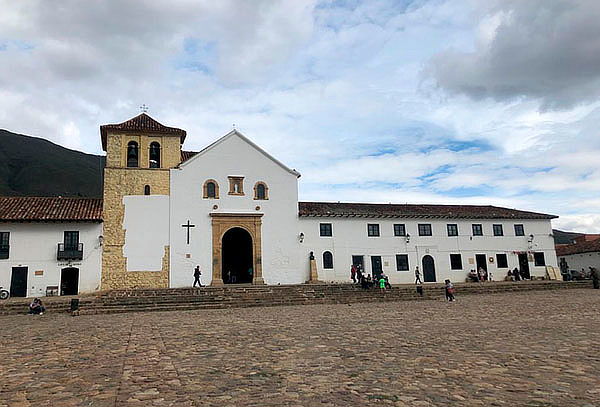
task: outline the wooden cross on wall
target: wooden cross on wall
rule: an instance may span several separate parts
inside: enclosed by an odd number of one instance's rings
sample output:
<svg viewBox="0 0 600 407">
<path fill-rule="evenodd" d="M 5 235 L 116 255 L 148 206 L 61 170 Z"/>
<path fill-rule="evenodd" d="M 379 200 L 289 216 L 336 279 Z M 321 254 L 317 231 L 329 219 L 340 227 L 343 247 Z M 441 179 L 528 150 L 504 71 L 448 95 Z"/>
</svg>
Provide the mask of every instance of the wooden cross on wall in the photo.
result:
<svg viewBox="0 0 600 407">
<path fill-rule="evenodd" d="M 189 246 L 190 240 L 190 228 L 196 227 L 194 226 L 196 225 L 192 225 L 189 220 L 188 220 L 186 224 L 185 224 L 181 226 L 187 229 L 187 243 Z"/>
</svg>

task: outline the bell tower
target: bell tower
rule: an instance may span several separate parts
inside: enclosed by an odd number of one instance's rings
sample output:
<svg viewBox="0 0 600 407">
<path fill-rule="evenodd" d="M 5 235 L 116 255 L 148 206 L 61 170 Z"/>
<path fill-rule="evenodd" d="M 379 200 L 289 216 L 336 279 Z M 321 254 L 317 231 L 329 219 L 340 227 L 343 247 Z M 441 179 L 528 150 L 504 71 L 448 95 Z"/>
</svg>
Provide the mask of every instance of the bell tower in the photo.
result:
<svg viewBox="0 0 600 407">
<path fill-rule="evenodd" d="M 100 130 L 103 150 L 106 151 L 106 164 L 104 172 L 103 207 L 104 231 L 102 262 L 102 289 L 155 287 L 169 287 L 169 246 L 165 246 L 162 271 L 142 271 L 128 272 L 123 251 L 125 240 L 125 232 L 123 224 L 125 210 L 123 200 L 125 196 L 136 195 L 170 195 L 170 169 L 178 166 L 181 161 L 181 148 L 186 136 L 186 131 L 178 128 L 164 126 L 145 113 L 119 124 L 109 124 L 100 126 Z"/>
</svg>

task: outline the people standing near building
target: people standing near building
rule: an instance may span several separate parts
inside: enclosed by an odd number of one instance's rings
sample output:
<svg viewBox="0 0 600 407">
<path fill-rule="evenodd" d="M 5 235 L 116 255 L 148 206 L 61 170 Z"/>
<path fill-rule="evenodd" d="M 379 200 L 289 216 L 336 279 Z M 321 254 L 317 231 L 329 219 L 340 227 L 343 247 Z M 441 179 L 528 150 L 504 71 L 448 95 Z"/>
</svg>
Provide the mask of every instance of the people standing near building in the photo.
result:
<svg viewBox="0 0 600 407">
<path fill-rule="evenodd" d="M 361 283 L 364 278 L 364 276 L 362 270 L 362 265 L 360 264 L 359 263 L 356 267 L 356 274 L 358 282 Z"/>
<path fill-rule="evenodd" d="M 590 267 L 590 273 L 592 280 L 594 289 L 600 289 L 600 274 L 598 270 L 594 267 Z"/>
<path fill-rule="evenodd" d="M 446 300 L 450 302 L 451 302 L 455 300 L 454 295 L 454 289 L 453 285 L 449 279 L 446 279 L 445 282 L 445 288 Z"/>
<path fill-rule="evenodd" d="M 420 271 L 418 266 L 416 266 L 415 271 L 415 284 L 422 284 Z"/>
<path fill-rule="evenodd" d="M 199 287 L 203 287 L 202 286 L 200 279 L 201 273 L 199 265 L 197 265 L 194 270 L 194 282 L 193 287 L 195 287 L 197 282 Z"/>
<path fill-rule="evenodd" d="M 389 281 L 389 277 L 384 273 L 382 273 L 382 277 L 383 277 L 385 281 L 385 285 L 386 289 L 391 289 L 391 285 Z"/>
<path fill-rule="evenodd" d="M 468 278 L 469 282 L 478 282 L 479 280 L 478 273 L 474 270 L 476 269 L 471 269 L 468 275 Z"/>
<path fill-rule="evenodd" d="M 526 281 L 527 277 L 526 273 L 524 269 L 521 269 L 519 273 L 520 275 L 520 279 L 524 281 L 525 279 Z"/>
<path fill-rule="evenodd" d="M 385 280 L 383 272 L 380 276 L 379 281 L 378 280 L 380 290 L 385 290 L 386 288 L 386 278 Z"/>
<path fill-rule="evenodd" d="M 515 281 L 520 281 L 520 274 L 519 269 L 515 267 L 513 271 L 514 282 Z"/>
<path fill-rule="evenodd" d="M 484 267 L 479 267 L 478 272 L 479 280 L 480 282 L 484 282 L 486 278 L 486 271 L 482 268 Z"/>
<path fill-rule="evenodd" d="M 493 273 L 490 271 L 489 271 L 487 276 L 488 280 L 489 281 L 493 281 Z"/>
<path fill-rule="evenodd" d="M 356 277 L 357 269 L 356 265 L 352 264 L 350 272 L 353 283 L 356 283 Z"/>
</svg>

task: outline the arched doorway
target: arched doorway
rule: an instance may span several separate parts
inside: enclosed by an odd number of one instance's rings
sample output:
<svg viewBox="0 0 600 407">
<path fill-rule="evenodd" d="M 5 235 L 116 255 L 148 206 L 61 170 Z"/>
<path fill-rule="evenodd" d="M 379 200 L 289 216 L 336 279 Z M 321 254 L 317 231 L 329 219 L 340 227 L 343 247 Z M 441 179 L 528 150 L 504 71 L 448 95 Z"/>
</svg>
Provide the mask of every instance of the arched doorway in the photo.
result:
<svg viewBox="0 0 600 407">
<path fill-rule="evenodd" d="M 423 274 L 424 278 L 424 282 L 436 282 L 435 266 L 433 257 L 429 255 L 427 255 L 423 257 L 422 262 Z"/>
<path fill-rule="evenodd" d="M 61 295 L 77 295 L 78 291 L 79 269 L 70 267 L 62 269 L 61 274 Z"/>
<path fill-rule="evenodd" d="M 222 242 L 222 276 L 224 284 L 233 284 L 252 283 L 254 270 L 252 237 L 249 232 L 242 228 L 235 227 L 230 229 L 223 235 Z"/>
</svg>

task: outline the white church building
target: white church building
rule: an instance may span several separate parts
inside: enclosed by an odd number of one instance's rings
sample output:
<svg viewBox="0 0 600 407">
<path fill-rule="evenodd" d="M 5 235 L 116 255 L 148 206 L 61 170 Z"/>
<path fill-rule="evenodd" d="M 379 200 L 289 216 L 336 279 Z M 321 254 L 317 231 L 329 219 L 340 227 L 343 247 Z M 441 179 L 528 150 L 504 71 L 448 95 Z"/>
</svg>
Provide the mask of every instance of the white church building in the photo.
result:
<svg viewBox="0 0 600 407">
<path fill-rule="evenodd" d="M 277 160 L 235 129 L 198 153 L 181 150 L 186 135 L 185 130 L 164 126 L 144 113 L 123 123 L 101 126 L 102 143 L 107 153 L 103 207 L 82 224 L 77 219 L 77 209 L 59 221 L 43 222 L 44 208 L 30 216 L 31 223 L 15 223 L 0 204 L 0 243 L 10 245 L 10 254 L 4 258 L 0 247 L 0 286 L 9 287 L 20 280 L 13 276 L 17 267 L 27 267 L 27 295 L 40 295 L 47 285 L 65 294 L 62 269 L 79 267 L 78 293 L 99 289 L 149 287 L 188 287 L 193 283 L 193 268 L 200 266 L 203 284 L 303 284 L 310 278 L 310 256 L 316 260 L 318 281 L 350 283 L 350 266 L 360 264 L 367 274 L 386 274 L 392 284 L 414 283 L 414 268 L 419 267 L 425 282 L 464 281 L 470 270 L 482 268 L 501 281 L 515 266 L 527 275 L 544 277 L 548 266 L 557 266 L 551 222 L 556 216 L 493 206 L 298 202 L 299 173 Z M 50 255 L 50 248 L 59 243 L 75 248 L 74 237 L 68 231 L 79 231 L 78 241 L 84 244 L 84 256 L 73 264 Z M 73 206 L 71 198 L 60 198 L 55 205 Z M 94 200 L 81 200 L 92 207 Z M 24 204 L 21 212 L 28 213 Z"/>
</svg>

